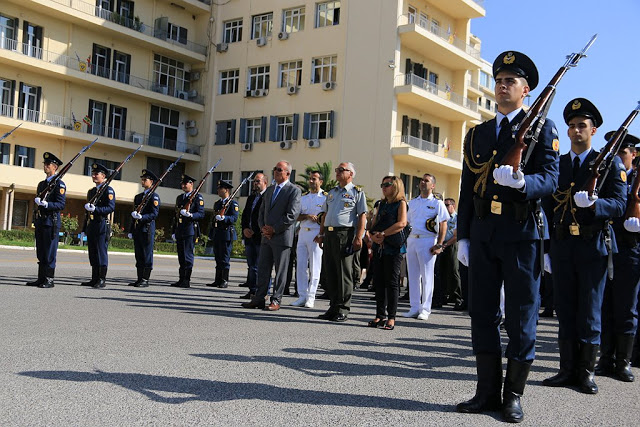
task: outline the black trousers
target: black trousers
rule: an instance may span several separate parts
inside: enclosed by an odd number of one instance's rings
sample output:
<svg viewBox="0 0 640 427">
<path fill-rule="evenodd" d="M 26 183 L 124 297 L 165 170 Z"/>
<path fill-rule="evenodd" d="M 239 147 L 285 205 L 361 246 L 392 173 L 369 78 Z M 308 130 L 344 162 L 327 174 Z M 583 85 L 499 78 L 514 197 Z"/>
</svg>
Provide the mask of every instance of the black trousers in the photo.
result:
<svg viewBox="0 0 640 427">
<path fill-rule="evenodd" d="M 395 319 L 397 310 L 400 279 L 400 271 L 404 254 L 389 255 L 383 254 L 380 256 L 375 255 L 372 261 L 375 270 L 373 281 L 374 281 L 376 304 L 376 317 L 382 319 L 386 317 L 389 319 Z"/>
</svg>

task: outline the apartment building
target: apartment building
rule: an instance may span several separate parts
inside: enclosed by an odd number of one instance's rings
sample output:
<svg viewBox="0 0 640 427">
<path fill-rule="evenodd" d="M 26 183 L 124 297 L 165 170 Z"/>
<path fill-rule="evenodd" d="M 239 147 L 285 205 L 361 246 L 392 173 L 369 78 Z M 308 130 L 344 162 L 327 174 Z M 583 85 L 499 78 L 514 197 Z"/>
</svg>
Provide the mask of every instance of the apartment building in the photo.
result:
<svg viewBox="0 0 640 427">
<path fill-rule="evenodd" d="M 268 170 L 280 159 L 291 160 L 295 172 L 303 172 L 306 165 L 329 161 L 336 165 L 341 161 L 353 161 L 357 170 L 356 183 L 363 185 L 369 197 L 378 198 L 381 178 L 389 173 L 402 176 L 410 196 L 416 196 L 418 181 L 425 172 L 437 175 L 437 191 L 457 198 L 462 163 L 461 148 L 466 129 L 485 118 L 477 100 L 488 95 L 479 84 L 480 71 L 487 64 L 480 58 L 479 40 L 470 33 L 470 19 L 484 16 L 485 11 L 480 0 L 262 0 L 249 2 L 233 1 L 213 7 L 216 51 L 211 53 L 210 74 L 214 79 L 212 155 L 224 158 L 216 176 L 231 180 L 236 184 L 252 170 Z"/>
<path fill-rule="evenodd" d="M 116 193 L 117 205 L 114 222 L 128 224 L 133 198 L 140 190 L 139 177 L 141 169 L 148 168 L 160 173 L 181 154 L 183 159 L 159 189 L 164 217 L 168 218 L 179 193 L 180 173 L 200 176 L 208 130 L 206 116 L 209 101 L 206 74 L 210 29 L 210 0 L 4 0 L 0 5 L 0 136 L 21 123 L 21 127 L 2 141 L 0 148 L 0 229 L 30 227 L 36 184 L 43 179 L 42 155 L 47 150 L 67 162 L 84 146 L 98 138 L 96 144 L 75 163 L 64 179 L 68 187 L 67 212 L 81 217 L 88 189 L 93 186 L 90 176 L 90 165 L 98 161 L 113 169 L 129 154 L 142 144 L 143 148 L 123 169 L 112 185 Z"/>
</svg>

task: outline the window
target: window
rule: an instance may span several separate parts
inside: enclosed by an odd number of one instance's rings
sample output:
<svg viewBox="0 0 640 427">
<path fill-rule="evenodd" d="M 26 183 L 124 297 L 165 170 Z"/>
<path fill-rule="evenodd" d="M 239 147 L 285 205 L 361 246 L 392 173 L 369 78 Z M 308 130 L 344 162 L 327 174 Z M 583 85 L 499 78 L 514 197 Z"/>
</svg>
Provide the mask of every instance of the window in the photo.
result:
<svg viewBox="0 0 640 427">
<path fill-rule="evenodd" d="M 304 116 L 303 139 L 324 139 L 333 137 L 333 133 L 334 111 L 329 112 L 315 113 L 305 113 Z"/>
<path fill-rule="evenodd" d="M 299 114 L 292 114 L 294 115 L 282 116 L 270 116 L 270 130 L 269 141 L 290 141 L 298 139 L 298 128 Z"/>
<path fill-rule="evenodd" d="M 431 21 L 431 26 L 430 31 L 435 34 L 438 35 L 440 34 L 440 25 L 438 20 L 432 18 Z"/>
<path fill-rule="evenodd" d="M 220 171 L 222 172 L 213 172 L 212 175 L 212 188 L 211 193 L 216 195 L 217 191 L 217 187 L 218 181 L 222 180 L 226 180 L 230 182 L 231 183 L 233 183 L 233 174 L 234 173 L 230 172 Z"/>
<path fill-rule="evenodd" d="M 153 105 L 151 107 L 149 137 L 149 145 L 160 147 L 172 150 L 176 150 L 177 145 L 179 120 L 179 111 L 173 110 L 166 108 Z"/>
<path fill-rule="evenodd" d="M 252 181 L 248 181 L 246 184 L 241 187 L 240 192 L 240 197 L 248 197 L 250 194 L 253 187 Z M 255 178 L 255 175 L 259 173 L 263 173 L 262 169 L 257 171 L 242 171 L 241 174 L 241 182 L 245 179 L 253 172 Z"/>
<path fill-rule="evenodd" d="M 228 120 L 216 122 L 216 126 L 215 145 L 220 145 L 235 144 L 235 136 L 236 120 Z"/>
<path fill-rule="evenodd" d="M 0 78 L 0 116 L 13 117 L 14 101 L 15 81 Z"/>
<path fill-rule="evenodd" d="M 273 13 L 264 14 L 253 16 L 252 21 L 253 25 L 252 32 L 252 39 L 256 39 L 270 36 L 272 32 L 273 17 Z"/>
<path fill-rule="evenodd" d="M 181 189 L 181 177 L 185 170 L 185 164 L 179 162 L 165 177 L 160 185 L 162 187 Z M 159 176 L 166 171 L 173 161 L 167 159 L 163 159 L 147 156 L 147 164 L 146 168 L 154 172 Z"/>
<path fill-rule="evenodd" d="M 109 122 L 109 126 L 108 135 L 112 138 L 121 140 L 125 140 L 126 130 L 126 126 L 127 110 L 126 108 L 113 105 L 110 106 Z"/>
<path fill-rule="evenodd" d="M 408 6 L 408 23 L 411 24 L 416 22 L 416 18 L 418 13 L 416 8 L 412 6 Z"/>
<path fill-rule="evenodd" d="M 20 82 L 18 108 L 18 118 L 23 120 L 35 122 L 39 122 L 41 89 L 40 87 L 28 85 Z"/>
<path fill-rule="evenodd" d="M 493 85 L 492 78 L 489 74 L 483 71 L 480 71 L 479 78 L 479 85 L 482 86 L 486 88 L 492 88 Z"/>
<path fill-rule="evenodd" d="M 98 76 L 102 77 L 109 78 L 110 72 L 111 53 L 111 49 L 95 44 L 93 44 L 93 51 L 91 61 L 91 73 Z"/>
<path fill-rule="evenodd" d="M 90 121 L 87 128 L 88 132 L 95 135 L 105 135 L 105 129 L 107 109 L 107 104 L 105 103 L 92 100 L 89 100 L 89 110 L 88 114 Z"/>
<path fill-rule="evenodd" d="M 113 171 L 119 166 L 120 162 L 111 161 L 102 159 L 98 159 L 89 157 L 85 157 L 84 168 L 84 176 L 91 176 L 92 166 L 94 164 L 99 164 L 105 166 L 109 171 Z M 116 180 L 121 180 L 122 176 L 122 168 L 114 178 Z M 107 178 L 109 175 L 107 173 Z"/>
<path fill-rule="evenodd" d="M 328 57 L 316 58 L 312 60 L 312 79 L 311 83 L 336 82 L 337 56 L 326 56 Z"/>
<path fill-rule="evenodd" d="M 10 146 L 10 144 L 6 143 L 0 143 L 0 164 L 9 164 Z"/>
<path fill-rule="evenodd" d="M 118 0 L 117 10 L 120 16 L 127 20 L 134 20 L 134 2 L 126 0 Z"/>
<path fill-rule="evenodd" d="M 220 72 L 219 86 L 219 94 L 227 94 L 238 93 L 239 85 L 239 68 L 234 70 L 228 70 Z"/>
<path fill-rule="evenodd" d="M 16 47 L 18 19 L 10 18 L 1 14 L 0 15 L 0 47 L 6 49 L 14 50 Z"/>
<path fill-rule="evenodd" d="M 301 86 L 302 68 L 302 59 L 297 61 L 285 62 L 279 64 L 279 87 Z"/>
<path fill-rule="evenodd" d="M 316 28 L 328 26 L 338 25 L 340 20 L 340 1 L 336 0 L 337 1 L 330 1 L 319 3 L 317 4 L 316 15 Z"/>
<path fill-rule="evenodd" d="M 433 85 L 437 85 L 438 83 L 438 76 L 437 74 L 433 72 L 429 72 L 428 78 L 429 82 Z"/>
<path fill-rule="evenodd" d="M 40 59 L 42 58 L 42 27 L 34 25 L 24 20 L 23 37 L 23 54 L 32 57 Z"/>
<path fill-rule="evenodd" d="M 129 80 L 131 60 L 131 55 L 123 53 L 118 51 L 114 51 L 112 74 L 112 79 L 123 83 L 128 84 Z"/>
<path fill-rule="evenodd" d="M 269 89 L 269 79 L 270 65 L 263 65 L 249 68 L 248 73 L 248 83 L 247 90 L 250 91 L 258 89 Z"/>
<path fill-rule="evenodd" d="M 426 29 L 429 25 L 428 24 L 429 22 L 427 14 L 421 12 L 419 16 L 419 26 Z"/>
<path fill-rule="evenodd" d="M 96 0 L 95 15 L 101 18 L 109 20 L 111 17 L 111 13 L 113 9 L 113 0 Z"/>
<path fill-rule="evenodd" d="M 242 143 L 266 142 L 266 137 L 267 117 L 260 117 L 262 118 L 244 119 L 240 119 L 240 129 L 239 142 Z"/>
<path fill-rule="evenodd" d="M 167 39 L 173 40 L 177 41 L 182 44 L 187 44 L 187 29 L 183 27 L 173 24 L 169 22 L 168 25 L 168 30 Z"/>
<path fill-rule="evenodd" d="M 491 101 L 489 99 L 485 99 L 485 108 L 489 110 L 491 109 Z"/>
<path fill-rule="evenodd" d="M 28 215 L 29 209 L 27 200 L 14 200 L 13 212 L 12 217 L 12 228 L 26 228 L 27 226 Z"/>
<path fill-rule="evenodd" d="M 152 90 L 172 96 L 176 96 L 178 91 L 188 91 L 190 87 L 184 63 L 155 53 L 154 58 L 154 66 Z"/>
<path fill-rule="evenodd" d="M 15 145 L 14 158 L 14 165 L 22 167 L 26 167 L 33 168 L 35 163 L 35 148 Z"/>
<path fill-rule="evenodd" d="M 235 19 L 237 20 L 227 21 L 224 23 L 224 27 L 223 42 L 226 43 L 231 43 L 238 42 L 242 40 L 242 31 L 243 19 Z"/>
<path fill-rule="evenodd" d="M 287 33 L 291 33 L 300 31 L 304 30 L 305 14 L 305 6 L 289 9 L 283 11 L 283 16 L 282 31 Z"/>
</svg>

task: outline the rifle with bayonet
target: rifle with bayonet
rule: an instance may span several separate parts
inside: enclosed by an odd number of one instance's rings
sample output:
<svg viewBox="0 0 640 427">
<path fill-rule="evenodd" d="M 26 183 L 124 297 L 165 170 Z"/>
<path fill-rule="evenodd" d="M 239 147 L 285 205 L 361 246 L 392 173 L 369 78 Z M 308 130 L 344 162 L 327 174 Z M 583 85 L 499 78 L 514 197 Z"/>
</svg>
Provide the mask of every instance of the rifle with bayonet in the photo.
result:
<svg viewBox="0 0 640 427">
<path fill-rule="evenodd" d="M 634 160 L 634 174 L 635 178 L 631 187 L 631 191 L 628 196 L 628 203 L 626 211 L 623 219 L 628 219 L 633 217 L 640 218 L 640 198 L 639 194 L 640 190 L 640 157 L 636 157 Z"/>
<path fill-rule="evenodd" d="M 215 219 L 217 215 L 224 216 L 231 202 L 236 196 L 241 188 L 242 188 L 244 184 L 251 180 L 255 172 L 251 172 L 234 190 L 227 199 L 223 205 L 218 211 L 214 211 L 211 221 L 212 225 L 210 229 L 217 226 L 216 219 Z"/>
<path fill-rule="evenodd" d="M 223 158 L 220 158 L 208 171 L 200 181 L 197 187 L 192 191 L 186 204 L 181 208 L 176 210 L 176 217 L 179 223 L 183 222 L 180 216 L 180 210 L 184 209 L 185 211 L 189 212 L 194 199 L 200 191 L 205 182 L 208 177 L 215 169 L 219 164 Z"/>
<path fill-rule="evenodd" d="M 24 123 L 20 123 L 10 131 L 5 133 L 5 134 L 0 137 L 0 141 L 2 141 L 9 136 L 23 124 Z"/>
<path fill-rule="evenodd" d="M 163 181 L 163 180 L 167 175 L 178 163 L 182 158 L 183 154 L 172 163 L 159 179 L 155 181 L 153 185 L 145 195 L 138 206 L 136 207 L 135 212 L 140 214 L 150 199 L 152 198 L 153 194 L 157 188 Z"/>
</svg>

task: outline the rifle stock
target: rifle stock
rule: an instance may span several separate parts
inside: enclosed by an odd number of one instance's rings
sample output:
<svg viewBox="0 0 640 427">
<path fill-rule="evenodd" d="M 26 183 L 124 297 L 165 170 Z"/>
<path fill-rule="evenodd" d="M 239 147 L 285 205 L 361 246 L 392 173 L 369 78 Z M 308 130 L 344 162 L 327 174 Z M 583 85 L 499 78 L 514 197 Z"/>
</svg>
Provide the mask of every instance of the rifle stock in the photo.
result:
<svg viewBox="0 0 640 427">
<path fill-rule="evenodd" d="M 635 162 L 634 160 L 635 165 L 634 169 L 635 173 L 634 181 L 631 187 L 631 192 L 628 196 L 628 202 L 624 218 L 627 219 L 633 217 L 640 218 L 640 198 L 639 194 L 640 188 L 640 178 L 638 175 L 640 172 L 640 157 L 636 157 Z"/>
<path fill-rule="evenodd" d="M 225 203 L 218 212 L 215 212 L 215 215 L 224 215 L 224 214 L 228 208 L 231 202 L 235 197 L 239 191 L 246 182 L 251 180 L 255 172 L 251 172 L 250 175 L 245 178 L 236 188 L 227 199 Z"/>
<path fill-rule="evenodd" d="M 188 200 L 187 204 L 185 204 L 183 208 L 187 211 L 189 211 L 191 207 L 192 203 L 194 199 L 200 191 L 204 183 L 208 177 L 215 169 L 219 164 L 221 162 L 222 158 L 220 158 L 216 163 L 215 165 L 211 167 L 201 180 L 196 188 L 191 194 Z"/>
<path fill-rule="evenodd" d="M 178 162 L 182 159 L 183 155 L 180 155 L 165 171 L 161 177 L 156 181 L 150 189 L 145 195 L 141 201 L 141 203 L 137 206 L 136 211 L 139 214 L 144 208 L 150 199 L 157 188 L 163 181 L 167 174 L 176 166 Z"/>
</svg>

